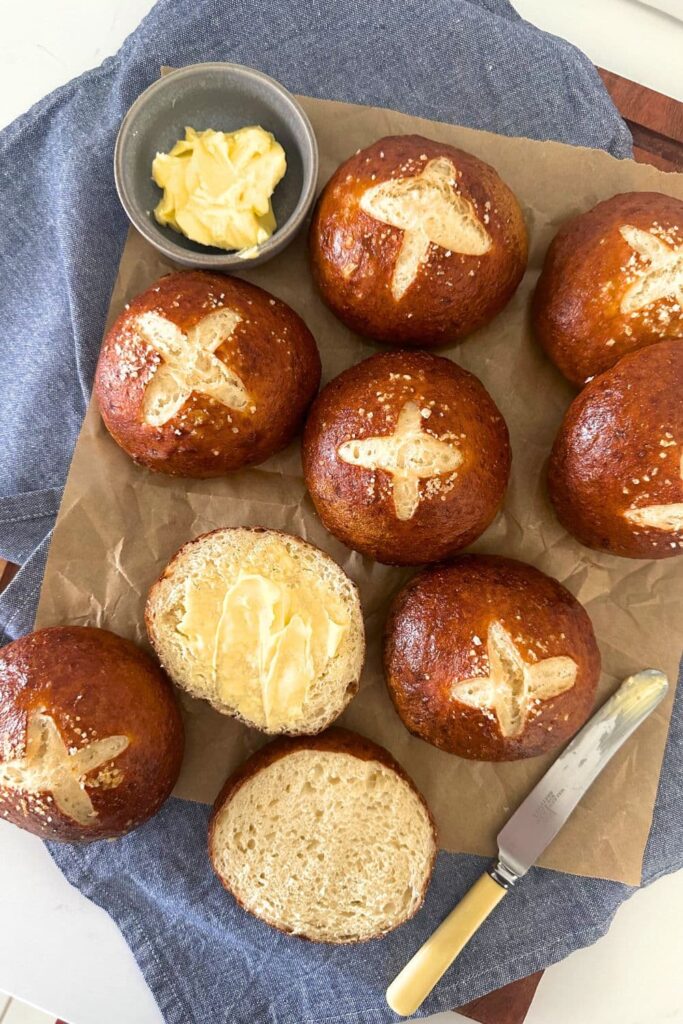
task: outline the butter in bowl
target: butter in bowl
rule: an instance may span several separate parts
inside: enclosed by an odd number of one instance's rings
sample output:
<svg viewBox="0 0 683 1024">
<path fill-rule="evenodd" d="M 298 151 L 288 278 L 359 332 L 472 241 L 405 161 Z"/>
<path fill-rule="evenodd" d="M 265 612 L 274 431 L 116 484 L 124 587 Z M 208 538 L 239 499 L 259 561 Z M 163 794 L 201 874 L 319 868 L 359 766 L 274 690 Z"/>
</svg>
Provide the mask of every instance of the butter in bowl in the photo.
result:
<svg viewBox="0 0 683 1024">
<path fill-rule="evenodd" d="M 272 194 L 287 170 L 285 151 L 272 134 L 259 126 L 248 126 L 229 133 L 208 129 L 202 132 L 186 126 L 184 139 L 178 140 L 169 153 L 157 153 L 152 165 L 152 178 L 164 193 L 153 213 L 156 220 L 202 245 L 240 252 L 243 258 L 268 240 L 277 228 L 272 203 Z"/>
<path fill-rule="evenodd" d="M 133 226 L 164 255 L 181 266 L 229 270 L 262 263 L 283 250 L 299 232 L 313 203 L 318 171 L 318 153 L 315 137 L 308 118 L 294 97 L 276 81 L 255 70 L 232 63 L 197 64 L 166 74 L 146 90 L 131 107 L 121 125 L 115 151 L 115 177 L 118 194 Z"/>
</svg>

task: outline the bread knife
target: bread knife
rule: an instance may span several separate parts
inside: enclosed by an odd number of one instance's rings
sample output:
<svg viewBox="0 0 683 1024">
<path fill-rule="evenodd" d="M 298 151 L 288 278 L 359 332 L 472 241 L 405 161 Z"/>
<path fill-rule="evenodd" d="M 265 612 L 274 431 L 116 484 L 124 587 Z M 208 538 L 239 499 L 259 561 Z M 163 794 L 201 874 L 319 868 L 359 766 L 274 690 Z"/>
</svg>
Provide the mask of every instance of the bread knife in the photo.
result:
<svg viewBox="0 0 683 1024">
<path fill-rule="evenodd" d="M 415 1012 L 478 929 L 510 889 L 534 864 L 555 837 L 590 786 L 615 753 L 664 698 L 668 689 L 667 677 L 659 670 L 647 669 L 625 679 L 617 691 L 585 725 L 518 808 L 498 835 L 498 857 L 396 977 L 387 990 L 386 996 L 390 1009 L 404 1017 Z"/>
</svg>

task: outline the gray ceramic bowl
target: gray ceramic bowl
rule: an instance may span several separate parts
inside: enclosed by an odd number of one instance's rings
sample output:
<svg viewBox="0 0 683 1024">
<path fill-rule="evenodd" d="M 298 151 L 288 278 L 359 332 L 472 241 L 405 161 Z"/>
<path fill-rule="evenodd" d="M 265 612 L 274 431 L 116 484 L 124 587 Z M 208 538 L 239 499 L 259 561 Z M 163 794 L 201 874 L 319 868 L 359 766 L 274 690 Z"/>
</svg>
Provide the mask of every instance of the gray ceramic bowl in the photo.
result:
<svg viewBox="0 0 683 1024">
<path fill-rule="evenodd" d="M 138 97 L 123 119 L 116 143 L 114 164 L 116 187 L 123 206 L 131 222 L 144 237 L 170 260 L 187 267 L 219 269 L 245 269 L 270 259 L 289 244 L 302 226 L 314 200 L 318 169 L 318 149 L 312 127 L 304 111 L 291 94 L 273 79 L 251 68 L 231 63 L 205 63 L 178 69 L 161 78 Z M 272 195 L 277 227 L 270 239 L 259 248 L 256 257 L 246 260 L 231 252 L 201 245 L 156 222 L 152 212 L 163 194 L 151 178 L 152 162 L 157 152 L 167 152 L 184 135 L 185 127 L 231 131 L 255 123 L 272 132 L 286 152 L 287 172 Z"/>
</svg>

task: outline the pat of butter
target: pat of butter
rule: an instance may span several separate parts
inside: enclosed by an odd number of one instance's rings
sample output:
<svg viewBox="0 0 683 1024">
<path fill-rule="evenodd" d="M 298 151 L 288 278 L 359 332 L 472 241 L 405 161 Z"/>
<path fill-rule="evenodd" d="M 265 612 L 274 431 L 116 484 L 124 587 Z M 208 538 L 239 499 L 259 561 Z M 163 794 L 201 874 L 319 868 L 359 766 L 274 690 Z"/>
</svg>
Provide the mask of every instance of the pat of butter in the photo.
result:
<svg viewBox="0 0 683 1024">
<path fill-rule="evenodd" d="M 286 172 L 285 152 L 272 134 L 257 126 L 251 126 L 229 133 L 211 130 L 198 132 L 187 126 L 184 140 L 179 140 L 168 153 L 157 153 L 152 166 L 152 178 L 165 192 L 154 212 L 157 221 L 204 245 L 230 250 L 244 250 L 260 245 L 272 235 L 276 226 L 271 200 L 275 188 Z"/>
<path fill-rule="evenodd" d="M 203 670 L 203 674 L 212 682 L 219 700 L 229 704 L 250 720 L 273 729 L 296 720 L 301 713 L 309 689 L 337 652 L 349 625 L 341 607 L 330 607 L 331 595 L 306 577 L 298 579 L 275 573 L 268 577 L 257 572 L 242 570 L 234 581 L 226 582 L 217 576 L 197 582 L 185 581 L 184 613 L 177 626 Z"/>
</svg>

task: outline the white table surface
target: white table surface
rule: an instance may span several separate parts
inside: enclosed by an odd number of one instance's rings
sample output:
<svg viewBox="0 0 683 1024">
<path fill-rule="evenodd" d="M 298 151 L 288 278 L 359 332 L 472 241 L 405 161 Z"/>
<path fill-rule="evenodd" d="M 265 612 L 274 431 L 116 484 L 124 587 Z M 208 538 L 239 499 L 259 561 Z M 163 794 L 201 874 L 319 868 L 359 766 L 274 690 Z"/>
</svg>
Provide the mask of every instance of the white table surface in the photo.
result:
<svg viewBox="0 0 683 1024">
<path fill-rule="evenodd" d="M 0 989 L 76 1024 L 160 1024 L 162 1018 L 133 958 L 112 920 L 67 884 L 38 840 L 0 821 Z M 621 909 L 608 935 L 591 948 L 579 951 L 545 972 L 527 1019 L 527 1024 L 676 1024 L 683 1021 L 683 987 L 680 982 L 681 924 L 683 917 L 683 871 L 639 893 Z M 153 4 L 148 0 L 29 0 L 19 3 L 3 0 L 0 42 L 0 127 L 10 121 L 44 94 L 112 54 Z M 683 48 L 683 0 L 515 0 L 515 7 L 529 20 L 576 43 L 598 64 L 683 101 L 683 76 L 680 71 Z M 466 1020 L 456 1013 L 447 1013 L 429 1019 L 443 1024 Z"/>
</svg>

